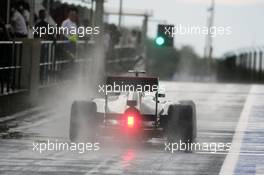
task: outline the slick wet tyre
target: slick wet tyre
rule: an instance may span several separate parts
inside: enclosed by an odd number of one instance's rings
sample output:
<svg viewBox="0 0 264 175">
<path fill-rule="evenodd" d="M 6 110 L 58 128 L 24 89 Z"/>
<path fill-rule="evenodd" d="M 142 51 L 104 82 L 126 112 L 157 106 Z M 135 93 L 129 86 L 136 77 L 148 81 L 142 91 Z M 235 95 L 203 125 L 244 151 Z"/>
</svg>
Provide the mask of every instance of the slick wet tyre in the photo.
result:
<svg viewBox="0 0 264 175">
<path fill-rule="evenodd" d="M 182 142 L 188 143 L 187 142 L 191 143 L 195 141 L 197 133 L 196 118 L 196 109 L 195 105 L 193 101 L 180 101 L 181 111 L 180 109 L 179 123 L 178 128 L 179 126 L 179 134 L 181 138 Z"/>
<path fill-rule="evenodd" d="M 185 143 L 189 142 L 190 143 L 194 142 L 196 137 L 196 117 L 195 104 L 191 101 L 182 101 L 178 104 L 170 105 L 168 109 L 168 119 L 166 131 L 167 133 L 167 138 L 169 142 L 178 142 L 180 141 Z"/>
<path fill-rule="evenodd" d="M 71 108 L 70 125 L 70 131 L 69 136 L 71 141 L 80 141 L 85 139 L 90 140 L 94 139 L 96 135 L 96 129 L 97 125 L 96 120 L 96 105 L 94 102 L 88 101 L 74 101 Z"/>
<path fill-rule="evenodd" d="M 178 105 L 170 105 L 168 109 L 168 118 L 166 130 L 167 138 L 169 142 L 176 142 L 178 139 L 178 124 L 180 112 L 180 106 Z"/>
</svg>

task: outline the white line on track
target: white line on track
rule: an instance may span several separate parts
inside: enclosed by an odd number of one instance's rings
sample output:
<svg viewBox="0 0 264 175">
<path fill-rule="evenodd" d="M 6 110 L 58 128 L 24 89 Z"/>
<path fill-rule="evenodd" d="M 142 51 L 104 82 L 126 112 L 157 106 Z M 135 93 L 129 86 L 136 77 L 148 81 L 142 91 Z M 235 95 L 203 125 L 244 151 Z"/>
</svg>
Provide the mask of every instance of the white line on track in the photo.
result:
<svg viewBox="0 0 264 175">
<path fill-rule="evenodd" d="M 203 154 L 218 155 L 230 155 L 237 156 L 241 155 L 246 156 L 258 156 L 263 157 L 264 155 L 264 153 L 243 153 L 239 152 L 233 153 L 217 152 L 216 153 L 206 152 L 194 152 L 197 154 Z"/>
<path fill-rule="evenodd" d="M 248 121 L 249 116 L 252 105 L 253 99 L 254 101 L 252 93 L 254 92 L 254 90 L 255 86 L 253 85 L 250 90 L 248 95 L 242 112 L 236 128 L 235 134 L 234 134 L 232 142 L 231 149 L 229 153 L 226 157 L 221 168 L 219 175 L 232 175 L 234 172 L 240 154 L 240 150 L 242 143 L 244 135 L 244 131 L 245 131 L 247 127 Z"/>
</svg>

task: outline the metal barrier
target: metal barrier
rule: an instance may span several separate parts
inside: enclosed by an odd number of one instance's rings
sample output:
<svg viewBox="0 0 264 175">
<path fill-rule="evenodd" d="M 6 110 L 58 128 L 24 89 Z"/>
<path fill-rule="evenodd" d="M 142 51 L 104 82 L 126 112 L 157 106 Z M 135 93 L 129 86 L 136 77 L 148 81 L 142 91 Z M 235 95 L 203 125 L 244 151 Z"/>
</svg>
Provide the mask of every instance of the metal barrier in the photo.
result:
<svg viewBox="0 0 264 175">
<path fill-rule="evenodd" d="M 1 56 L 0 63 L 0 95 L 3 95 L 13 93 L 19 91 L 21 86 L 20 87 L 21 83 L 20 81 L 21 77 L 21 63 L 22 55 L 23 45 L 22 41 L 0 41 L 0 52 Z"/>
<path fill-rule="evenodd" d="M 44 86 L 57 83 L 75 78 L 80 75 L 79 72 L 86 72 L 82 75 L 87 75 L 87 71 L 90 71 L 95 68 L 92 62 L 94 45 L 94 42 L 90 41 L 79 41 L 75 43 L 72 43 L 68 41 L 41 41 L 40 52 L 39 67 L 39 76 L 36 82 L 41 86 Z M 0 41 L 0 54 L 1 52 L 0 61 L 0 95 L 10 94 L 22 90 L 21 86 L 28 89 L 32 82 L 26 83 L 32 80 L 24 80 L 23 77 L 32 72 L 30 64 L 30 60 L 35 58 L 31 58 L 25 63 L 23 64 L 23 60 L 31 55 L 23 52 L 27 52 L 26 50 L 26 42 L 20 41 Z M 113 69 L 114 73 L 119 70 L 124 71 L 120 68 L 129 69 L 142 57 L 137 56 L 135 49 L 123 47 L 113 49 L 113 58 L 106 58 L 106 64 Z M 27 67 L 21 67 L 25 64 Z"/>
<path fill-rule="evenodd" d="M 40 85 L 47 85 L 74 78 L 71 76 L 77 73 L 74 71 L 81 71 L 85 69 L 85 64 L 91 60 L 90 48 L 92 50 L 93 42 L 79 41 L 76 43 L 72 43 L 68 41 L 41 41 L 40 67 Z"/>
<path fill-rule="evenodd" d="M 126 70 L 134 69 L 136 64 L 141 60 L 143 59 L 143 55 L 140 53 L 136 47 L 134 47 L 127 45 L 123 45 L 121 46 L 117 45 L 107 54 L 106 59 L 106 65 L 107 63 L 106 71 L 110 73 L 112 72 L 115 73 L 123 73 L 128 71 Z"/>
<path fill-rule="evenodd" d="M 244 79 L 250 81 L 264 82 L 264 55 L 263 57 L 264 50 L 264 46 L 259 46 L 261 47 L 254 47 L 244 48 L 233 51 L 226 53 L 223 57 L 226 63 L 228 62 L 229 64 L 236 73 L 242 79 Z"/>
</svg>

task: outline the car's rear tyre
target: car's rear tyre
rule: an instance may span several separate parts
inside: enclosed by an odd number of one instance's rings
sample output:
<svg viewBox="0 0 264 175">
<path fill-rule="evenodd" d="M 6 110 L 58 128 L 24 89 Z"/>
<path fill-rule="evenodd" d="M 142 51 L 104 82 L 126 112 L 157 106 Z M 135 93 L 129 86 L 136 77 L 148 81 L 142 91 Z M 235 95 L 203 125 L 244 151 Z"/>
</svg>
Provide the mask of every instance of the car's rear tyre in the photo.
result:
<svg viewBox="0 0 264 175">
<path fill-rule="evenodd" d="M 70 140 L 75 142 L 77 141 L 81 141 L 86 140 L 91 141 L 95 138 L 96 134 L 96 129 L 97 125 L 96 118 L 96 113 L 97 109 L 95 103 L 91 101 L 74 101 L 71 108 L 70 128 L 70 132 L 69 134 Z"/>
<path fill-rule="evenodd" d="M 166 131 L 167 139 L 170 142 L 175 142 L 179 139 L 178 130 L 178 124 L 180 112 L 180 106 L 176 104 L 172 105 L 170 105 L 168 109 L 168 115 Z"/>
<path fill-rule="evenodd" d="M 196 135 L 196 113 L 195 104 L 191 101 L 180 101 L 180 103 L 178 104 L 170 105 L 168 109 L 168 119 L 166 131 L 167 133 L 167 138 L 169 142 L 178 142 L 180 141 L 184 143 L 191 143 L 195 141 Z"/>
<path fill-rule="evenodd" d="M 196 111 L 196 107 L 194 102 L 192 101 L 187 100 L 185 101 L 180 101 L 181 106 L 182 110 L 182 115 L 180 115 L 180 121 L 179 119 L 180 127 L 182 132 L 183 140 L 186 142 L 191 142 L 189 143 L 195 142 L 197 134 L 197 128 Z"/>
</svg>

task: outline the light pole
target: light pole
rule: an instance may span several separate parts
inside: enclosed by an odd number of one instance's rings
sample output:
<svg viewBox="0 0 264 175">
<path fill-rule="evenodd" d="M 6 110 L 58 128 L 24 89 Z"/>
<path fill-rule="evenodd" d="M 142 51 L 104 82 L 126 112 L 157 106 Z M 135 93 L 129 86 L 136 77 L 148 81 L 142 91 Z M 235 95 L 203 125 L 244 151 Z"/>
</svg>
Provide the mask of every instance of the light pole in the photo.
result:
<svg viewBox="0 0 264 175">
<path fill-rule="evenodd" d="M 212 62 L 213 46 L 213 41 L 211 29 L 213 27 L 214 23 L 215 7 L 215 0 L 212 0 L 211 5 L 207 11 L 209 12 L 208 23 L 208 33 L 206 37 L 204 52 L 204 58 L 207 59 L 207 74 L 210 76 L 212 72 Z"/>
<path fill-rule="evenodd" d="M 207 11 L 210 12 L 208 19 L 208 29 L 209 31 L 206 37 L 206 40 L 204 54 L 204 58 L 212 59 L 213 47 L 212 32 L 211 34 L 210 30 L 214 24 L 215 7 L 215 0 L 212 0 L 212 1 L 211 5 Z"/>
<path fill-rule="evenodd" d="M 119 14 L 118 25 L 120 31 L 121 29 L 122 15 L 123 5 L 123 0 L 120 0 L 119 9 Z"/>
<path fill-rule="evenodd" d="M 29 26 L 29 35 L 28 35 L 30 39 L 33 39 L 34 38 L 33 33 L 33 29 L 32 29 L 34 25 L 34 15 L 35 5 L 35 1 L 33 0 L 28 1 L 31 3 L 29 3 L 30 7 L 30 11 Z"/>
</svg>

